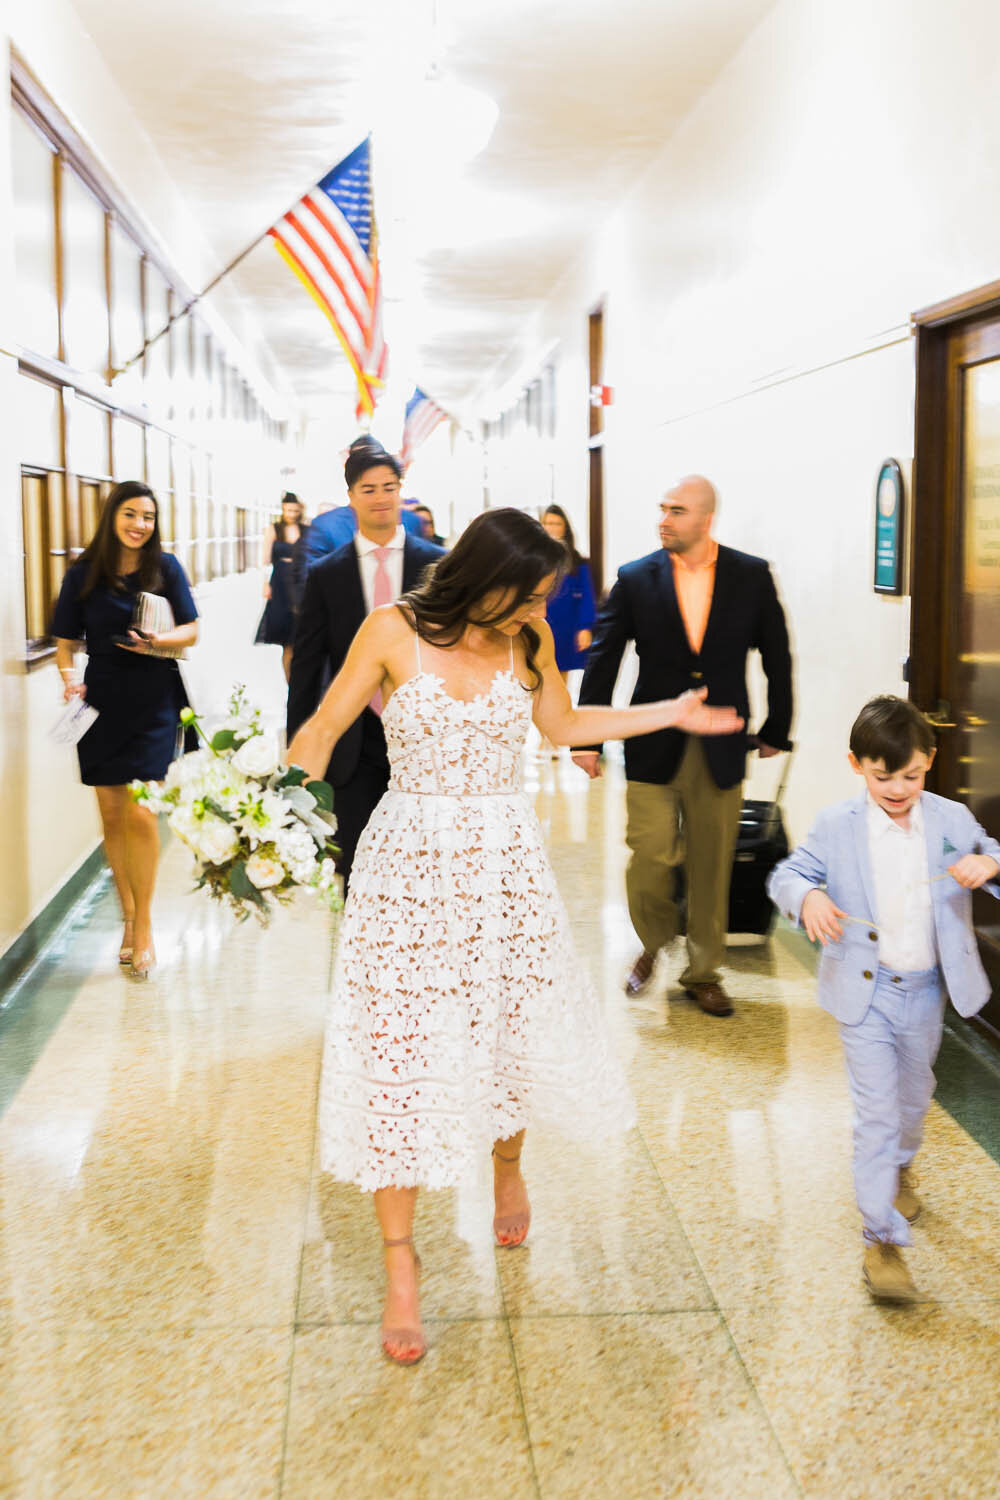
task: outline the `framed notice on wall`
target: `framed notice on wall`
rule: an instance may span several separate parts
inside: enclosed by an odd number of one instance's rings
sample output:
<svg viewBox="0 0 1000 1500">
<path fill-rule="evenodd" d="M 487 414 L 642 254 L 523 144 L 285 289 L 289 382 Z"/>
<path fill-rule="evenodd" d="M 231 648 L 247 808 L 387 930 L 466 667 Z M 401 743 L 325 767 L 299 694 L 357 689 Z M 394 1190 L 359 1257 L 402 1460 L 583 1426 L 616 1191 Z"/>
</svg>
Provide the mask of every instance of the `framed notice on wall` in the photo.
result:
<svg viewBox="0 0 1000 1500">
<path fill-rule="evenodd" d="M 874 591 L 898 596 L 902 591 L 902 574 L 904 493 L 902 472 L 896 459 L 887 459 L 880 468 L 875 491 L 874 578 Z"/>
</svg>

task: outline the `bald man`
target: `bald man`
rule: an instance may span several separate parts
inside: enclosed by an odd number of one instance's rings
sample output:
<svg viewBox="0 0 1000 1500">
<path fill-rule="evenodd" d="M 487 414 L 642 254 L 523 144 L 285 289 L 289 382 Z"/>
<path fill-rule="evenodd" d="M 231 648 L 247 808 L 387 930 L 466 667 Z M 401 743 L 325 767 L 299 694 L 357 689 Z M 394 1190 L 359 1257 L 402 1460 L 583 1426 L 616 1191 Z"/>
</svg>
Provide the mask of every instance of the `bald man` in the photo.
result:
<svg viewBox="0 0 1000 1500">
<path fill-rule="evenodd" d="M 625 648 L 634 641 L 640 667 L 631 702 L 646 703 L 707 686 L 709 703 L 735 705 L 746 726 L 737 734 L 707 740 L 666 729 L 625 743 L 627 841 L 631 856 L 625 879 L 630 918 L 643 947 L 624 985 L 630 997 L 640 994 L 651 980 L 657 954 L 678 935 L 675 868 L 684 862 L 687 876 L 687 964 L 679 983 L 709 1016 L 730 1016 L 733 1007 L 721 981 L 728 911 L 728 897 L 748 748 L 768 757 L 788 749 L 792 710 L 791 663 L 784 614 L 766 561 L 718 544 L 712 535 L 717 506 L 715 489 L 704 476 L 691 475 L 678 482 L 660 501 L 660 550 L 622 567 L 598 619 L 580 694 L 580 704 L 610 704 Z M 758 649 L 768 684 L 768 714 L 756 735 L 750 734 L 746 671 L 747 656 Z M 572 759 L 592 776 L 600 775 L 600 747 L 575 753 Z"/>
</svg>

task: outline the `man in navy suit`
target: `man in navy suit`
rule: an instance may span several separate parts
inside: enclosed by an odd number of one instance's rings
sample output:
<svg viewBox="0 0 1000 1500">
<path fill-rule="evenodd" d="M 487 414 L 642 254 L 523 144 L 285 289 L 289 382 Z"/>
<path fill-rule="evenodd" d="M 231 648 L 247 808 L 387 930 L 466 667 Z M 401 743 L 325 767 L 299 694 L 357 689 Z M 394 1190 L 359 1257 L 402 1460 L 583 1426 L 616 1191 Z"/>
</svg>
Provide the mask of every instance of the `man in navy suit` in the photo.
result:
<svg viewBox="0 0 1000 1500">
<path fill-rule="evenodd" d="M 752 745 L 765 757 L 788 749 L 792 709 L 791 662 L 784 616 L 766 561 L 718 544 L 711 535 L 717 502 L 714 488 L 703 476 L 688 476 L 667 492 L 660 504 L 660 550 L 624 566 L 600 613 L 580 692 L 580 704 L 610 703 L 626 645 L 634 641 L 640 667 L 631 702 L 645 703 L 707 686 L 709 703 L 730 704 L 749 723 L 746 664 L 750 650 L 759 650 L 768 684 L 768 716 L 754 737 L 744 730 L 708 741 L 668 729 L 626 741 L 627 841 L 631 854 L 626 880 L 630 918 L 643 946 L 624 987 L 629 995 L 639 994 L 650 980 L 658 951 L 676 937 L 675 868 L 684 862 L 687 876 L 687 966 L 679 982 L 706 1013 L 724 1017 L 733 1011 L 718 970 L 724 955 L 730 878 L 741 807 L 746 753 Z M 572 757 L 591 777 L 600 774 L 598 746 Z"/>
<path fill-rule="evenodd" d="M 288 694 L 287 731 L 289 743 L 301 724 L 312 715 L 332 677 L 338 673 L 357 630 L 376 603 L 387 602 L 417 585 L 426 567 L 442 555 L 442 550 L 405 531 L 401 523 L 401 470 L 396 459 L 376 445 L 352 446 L 344 472 L 358 524 L 357 534 L 308 570 L 295 639 Z M 333 785 L 339 853 L 337 865 L 347 885 L 358 839 L 388 784 L 389 767 L 382 723 L 376 708 L 369 706 L 335 745 L 325 778 Z"/>
</svg>

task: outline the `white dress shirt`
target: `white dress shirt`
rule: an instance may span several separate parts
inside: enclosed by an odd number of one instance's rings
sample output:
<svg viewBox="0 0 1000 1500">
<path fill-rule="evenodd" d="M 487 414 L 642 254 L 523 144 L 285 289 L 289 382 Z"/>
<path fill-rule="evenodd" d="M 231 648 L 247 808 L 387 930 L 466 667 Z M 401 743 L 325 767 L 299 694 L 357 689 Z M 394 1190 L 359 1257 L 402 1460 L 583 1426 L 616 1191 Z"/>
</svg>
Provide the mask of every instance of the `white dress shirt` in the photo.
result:
<svg viewBox="0 0 1000 1500">
<path fill-rule="evenodd" d="M 910 811 L 908 828 L 889 817 L 868 794 L 866 811 L 869 853 L 874 881 L 880 964 L 900 974 L 931 970 L 937 963 L 935 936 L 922 807 L 919 798 Z"/>
<path fill-rule="evenodd" d="M 373 610 L 375 573 L 377 567 L 376 548 L 383 544 L 391 551 L 386 563 L 392 587 L 393 599 L 397 599 L 402 591 L 403 565 L 403 552 L 406 533 L 404 527 L 400 524 L 391 540 L 384 544 L 375 543 L 365 538 L 359 530 L 354 537 L 359 563 L 366 613 Z"/>
</svg>

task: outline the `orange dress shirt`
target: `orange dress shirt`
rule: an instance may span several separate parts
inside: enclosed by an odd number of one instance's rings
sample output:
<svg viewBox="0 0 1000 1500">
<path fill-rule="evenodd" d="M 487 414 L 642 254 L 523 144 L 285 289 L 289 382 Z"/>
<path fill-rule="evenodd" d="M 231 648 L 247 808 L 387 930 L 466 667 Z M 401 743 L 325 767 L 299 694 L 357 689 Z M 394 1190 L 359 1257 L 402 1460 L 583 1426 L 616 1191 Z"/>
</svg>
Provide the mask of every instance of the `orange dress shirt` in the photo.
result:
<svg viewBox="0 0 1000 1500">
<path fill-rule="evenodd" d="M 718 549 L 718 543 L 713 540 L 709 556 L 703 564 L 692 568 L 686 564 L 680 555 L 671 552 L 675 590 L 680 611 L 690 646 L 695 654 L 700 653 L 712 604 Z"/>
</svg>

